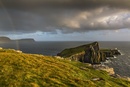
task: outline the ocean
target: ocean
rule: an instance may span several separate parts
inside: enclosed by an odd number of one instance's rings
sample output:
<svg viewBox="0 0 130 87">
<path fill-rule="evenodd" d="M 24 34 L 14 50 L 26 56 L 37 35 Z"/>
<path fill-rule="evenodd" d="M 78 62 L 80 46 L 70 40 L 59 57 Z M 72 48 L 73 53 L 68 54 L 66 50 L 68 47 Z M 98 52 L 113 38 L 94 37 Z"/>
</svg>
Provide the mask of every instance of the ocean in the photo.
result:
<svg viewBox="0 0 130 87">
<path fill-rule="evenodd" d="M 50 41 L 48 42 L 27 42 L 29 43 L 25 42 L 16 42 L 4 43 L 0 43 L 0 47 L 5 48 L 7 48 L 19 50 L 23 51 L 25 53 L 40 54 L 54 56 L 58 53 L 62 51 L 63 49 L 67 48 L 74 47 L 85 44 L 90 43 L 92 42 L 84 42 L 76 41 L 58 42 Z M 118 48 L 121 52 L 124 55 L 121 55 L 116 58 L 110 59 L 112 60 L 107 63 L 104 63 L 110 67 L 113 67 L 116 74 L 119 74 L 121 76 L 125 76 L 130 77 L 130 42 L 99 42 L 100 48 Z"/>
</svg>

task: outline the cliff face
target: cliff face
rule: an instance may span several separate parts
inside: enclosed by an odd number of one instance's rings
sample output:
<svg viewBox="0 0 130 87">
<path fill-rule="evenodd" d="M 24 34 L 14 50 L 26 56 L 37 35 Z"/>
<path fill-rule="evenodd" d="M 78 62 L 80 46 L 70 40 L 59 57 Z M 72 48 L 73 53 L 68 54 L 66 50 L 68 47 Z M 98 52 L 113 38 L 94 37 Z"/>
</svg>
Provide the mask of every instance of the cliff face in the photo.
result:
<svg viewBox="0 0 130 87">
<path fill-rule="evenodd" d="M 88 62 L 93 64 L 94 63 L 100 63 L 100 55 L 99 46 L 97 42 L 94 43 L 88 47 L 85 51 L 84 60 L 84 62 Z"/>
<path fill-rule="evenodd" d="M 73 48 L 63 50 L 61 53 L 57 54 L 59 56 L 66 58 L 71 58 L 69 59 L 79 61 L 81 62 L 94 64 L 98 64 L 105 61 L 107 57 L 114 57 L 114 55 L 120 55 L 120 52 L 116 49 L 99 49 L 99 45 L 98 42 L 93 42 L 95 43 L 92 43 L 85 45 Z"/>
</svg>

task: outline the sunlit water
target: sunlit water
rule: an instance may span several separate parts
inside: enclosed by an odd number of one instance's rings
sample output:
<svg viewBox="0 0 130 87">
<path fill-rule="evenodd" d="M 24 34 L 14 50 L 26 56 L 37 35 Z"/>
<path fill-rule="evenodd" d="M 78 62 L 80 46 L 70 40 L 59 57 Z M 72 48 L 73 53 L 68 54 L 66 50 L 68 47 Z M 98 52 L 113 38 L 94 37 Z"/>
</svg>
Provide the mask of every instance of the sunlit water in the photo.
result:
<svg viewBox="0 0 130 87">
<path fill-rule="evenodd" d="M 74 47 L 85 44 L 90 43 L 88 42 L 32 42 L 24 43 L 13 42 L 9 43 L 0 43 L 0 47 L 6 48 L 10 48 L 20 50 L 26 53 L 42 54 L 47 55 L 51 55 L 51 56 L 55 55 L 61 51 L 66 48 Z M 110 63 L 109 61 L 107 64 L 107 65 L 114 68 L 115 72 L 116 73 L 122 76 L 129 76 L 130 78 L 130 42 L 100 42 L 100 47 L 103 48 L 119 48 L 117 49 L 121 50 L 122 54 L 125 54 L 117 57 L 118 58 L 113 58 Z"/>
</svg>

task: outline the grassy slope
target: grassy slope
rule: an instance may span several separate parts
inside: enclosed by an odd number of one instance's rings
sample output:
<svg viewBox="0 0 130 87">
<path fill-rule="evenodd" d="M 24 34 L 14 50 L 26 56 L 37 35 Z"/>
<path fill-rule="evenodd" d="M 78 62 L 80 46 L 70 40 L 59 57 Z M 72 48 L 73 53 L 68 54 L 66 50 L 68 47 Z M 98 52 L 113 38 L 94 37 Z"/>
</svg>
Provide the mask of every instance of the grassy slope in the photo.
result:
<svg viewBox="0 0 130 87">
<path fill-rule="evenodd" d="M 14 51 L 10 50 L 1 50 L 0 53 L 0 87 L 130 87 L 130 82 L 127 81 L 122 79 L 119 79 L 111 77 L 104 71 L 95 70 L 90 67 L 86 64 L 84 64 L 77 62 L 73 62 L 65 60 L 58 59 L 48 56 L 38 55 L 34 54 L 30 54 L 18 53 Z M 93 78 L 97 78 L 95 77 L 99 77 L 103 79 L 104 80 L 98 81 L 92 81 Z"/>
<path fill-rule="evenodd" d="M 86 49 L 91 45 L 96 45 L 94 44 L 98 42 L 94 42 L 92 43 L 83 45 L 76 47 L 65 49 L 61 52 L 60 51 L 60 56 L 64 57 L 65 58 L 66 58 L 78 53 L 82 53 L 85 52 Z"/>
<path fill-rule="evenodd" d="M 66 49 L 61 52 L 60 53 L 61 56 L 65 58 L 66 58 L 78 53 L 85 52 L 83 51 L 87 48 L 85 47 L 90 45 L 88 43 L 87 45 L 77 46 L 79 47 L 70 48 Z"/>
</svg>

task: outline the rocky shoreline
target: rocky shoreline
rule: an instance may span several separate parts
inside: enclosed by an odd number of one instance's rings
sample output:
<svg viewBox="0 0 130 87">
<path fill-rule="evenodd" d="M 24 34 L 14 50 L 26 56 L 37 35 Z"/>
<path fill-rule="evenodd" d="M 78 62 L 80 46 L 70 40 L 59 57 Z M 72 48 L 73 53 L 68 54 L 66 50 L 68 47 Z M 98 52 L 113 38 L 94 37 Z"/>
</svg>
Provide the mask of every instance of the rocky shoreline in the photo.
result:
<svg viewBox="0 0 130 87">
<path fill-rule="evenodd" d="M 98 65 L 92 65 L 93 68 L 97 70 L 102 70 L 108 72 L 109 75 L 115 78 L 122 78 L 127 80 L 130 81 L 130 77 L 122 76 L 118 75 L 120 74 L 115 74 L 114 68 L 110 67 L 106 66 L 108 65 L 96 64 Z"/>
<path fill-rule="evenodd" d="M 108 65 L 100 64 L 93 64 L 87 63 L 88 66 L 91 67 L 96 70 L 101 70 L 105 71 L 111 76 L 114 78 L 122 78 L 126 80 L 130 81 L 130 77 L 123 76 L 119 76 L 121 75 L 115 73 L 114 68 L 110 67 L 106 66 Z M 60 59 L 64 60 L 73 61 L 73 60 L 65 58 L 58 56 L 54 56 L 54 58 Z M 101 80 L 101 78 L 93 78 L 94 82 L 96 80 Z M 86 68 L 83 67 L 81 67 L 79 68 L 84 70 Z"/>
<path fill-rule="evenodd" d="M 79 61 L 83 63 L 89 63 L 89 66 L 93 67 L 96 70 L 102 70 L 108 72 L 109 75 L 115 78 L 122 78 L 130 81 L 130 77 L 122 76 L 119 75 L 114 72 L 114 68 L 110 67 L 109 67 L 106 65 L 104 65 L 105 62 L 110 60 L 110 59 L 114 58 L 119 55 L 121 55 L 120 49 L 119 51 L 117 48 L 111 49 L 100 49 L 99 44 L 98 42 L 94 42 L 86 45 L 79 46 L 74 48 L 70 48 L 66 49 L 61 52 L 57 54 L 56 58 L 69 60 L 70 61 Z M 99 79 L 98 77 L 97 80 Z M 79 50 L 81 51 L 78 51 Z"/>
</svg>

